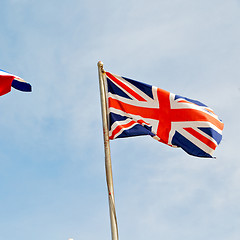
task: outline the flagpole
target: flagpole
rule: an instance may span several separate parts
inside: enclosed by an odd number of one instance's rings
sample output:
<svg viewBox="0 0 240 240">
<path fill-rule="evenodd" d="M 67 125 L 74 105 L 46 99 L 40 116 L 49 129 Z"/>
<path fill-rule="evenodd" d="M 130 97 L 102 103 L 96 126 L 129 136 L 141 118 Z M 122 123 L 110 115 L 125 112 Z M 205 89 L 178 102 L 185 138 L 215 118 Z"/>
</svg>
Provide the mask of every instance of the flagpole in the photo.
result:
<svg viewBox="0 0 240 240">
<path fill-rule="evenodd" d="M 108 121 L 107 106 L 106 92 L 105 88 L 106 88 L 105 82 L 106 78 L 105 72 L 103 68 L 103 64 L 100 60 L 98 63 L 99 83 L 100 89 L 101 107 L 102 113 L 103 135 L 104 139 L 105 161 L 106 179 L 108 191 L 109 210 L 110 216 L 111 230 L 112 240 L 118 240 L 118 230 L 116 214 L 115 206 L 114 193 L 113 182 L 112 171 L 111 156 L 110 152 L 109 135 Z"/>
</svg>

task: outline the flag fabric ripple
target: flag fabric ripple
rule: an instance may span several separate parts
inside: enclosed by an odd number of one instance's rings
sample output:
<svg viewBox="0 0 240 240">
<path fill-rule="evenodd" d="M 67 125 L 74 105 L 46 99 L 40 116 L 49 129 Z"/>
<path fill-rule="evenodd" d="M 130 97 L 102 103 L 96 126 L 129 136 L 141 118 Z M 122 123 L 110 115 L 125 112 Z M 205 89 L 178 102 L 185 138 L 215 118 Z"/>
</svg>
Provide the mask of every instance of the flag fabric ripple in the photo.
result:
<svg viewBox="0 0 240 240">
<path fill-rule="evenodd" d="M 184 151 L 193 156 L 211 158 L 213 157 L 213 153 L 222 138 L 223 123 L 211 109 L 201 102 L 177 95 L 153 86 L 123 77 L 118 76 L 105 71 L 107 81 L 106 81 L 108 104 L 109 126 L 109 135 L 110 139 L 122 138 L 127 137 L 143 135 L 150 135 L 155 139 L 172 147 L 181 147 Z"/>
<path fill-rule="evenodd" d="M 6 94 L 11 91 L 11 87 L 12 87 L 18 90 L 26 92 L 31 92 L 32 90 L 31 85 L 23 80 L 23 79 L 15 75 L 14 75 L 2 70 L 0 70 L 0 96 Z"/>
</svg>

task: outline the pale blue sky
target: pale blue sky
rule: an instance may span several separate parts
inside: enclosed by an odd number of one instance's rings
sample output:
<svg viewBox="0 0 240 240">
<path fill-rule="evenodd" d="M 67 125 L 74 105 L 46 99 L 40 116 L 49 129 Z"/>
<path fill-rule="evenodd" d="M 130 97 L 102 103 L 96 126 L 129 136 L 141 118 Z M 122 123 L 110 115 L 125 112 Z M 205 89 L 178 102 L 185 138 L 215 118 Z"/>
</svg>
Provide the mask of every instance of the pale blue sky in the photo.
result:
<svg viewBox="0 0 240 240">
<path fill-rule="evenodd" d="M 71 0 L 66 1 L 48 0 L 37 1 L 23 0 L 2 0 L 0 12 L 0 68 L 22 77 L 32 84 L 33 92 L 29 94 L 15 91 L 1 97 L 0 106 L 1 111 L 0 126 L 1 131 L 0 146 L 0 239 L 16 240 L 66 240 L 71 237 L 78 240 L 110 239 L 110 229 L 105 174 L 97 64 L 99 60 L 103 61 L 105 70 L 154 85 L 172 92 L 202 101 L 214 109 L 225 124 L 222 142 L 216 152 L 217 160 L 202 159 L 191 157 L 181 150 L 168 147 L 148 137 L 143 137 L 115 140 L 111 144 L 116 203 L 120 239 L 129 240 L 135 239 L 200 240 L 207 239 L 230 240 L 238 240 L 240 233 L 240 186 L 240 161 L 238 155 L 240 126 L 239 128 L 240 76 L 239 64 L 240 60 L 240 1 L 236 0 L 195 0 L 158 0 L 123 0 L 119 1 Z"/>
</svg>

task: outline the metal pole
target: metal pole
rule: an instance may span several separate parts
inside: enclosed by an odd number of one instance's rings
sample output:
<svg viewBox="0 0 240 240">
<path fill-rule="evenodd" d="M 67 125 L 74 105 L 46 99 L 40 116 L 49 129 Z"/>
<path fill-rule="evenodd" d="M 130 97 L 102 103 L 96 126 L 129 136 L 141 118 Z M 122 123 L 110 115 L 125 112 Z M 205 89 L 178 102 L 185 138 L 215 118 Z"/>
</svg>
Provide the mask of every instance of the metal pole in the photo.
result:
<svg viewBox="0 0 240 240">
<path fill-rule="evenodd" d="M 106 77 L 105 72 L 103 68 L 103 64 L 100 60 L 98 63 L 99 81 L 100 90 L 101 106 L 102 113 L 103 135 L 104 139 L 105 161 L 106 177 L 108 192 L 109 208 L 110 216 L 111 228 L 112 240 L 118 240 L 118 230 L 116 214 L 115 207 L 114 193 L 113 182 L 112 172 L 111 157 L 110 153 L 109 134 L 108 122 L 107 107 L 107 103 L 105 87 L 105 81 Z"/>
</svg>

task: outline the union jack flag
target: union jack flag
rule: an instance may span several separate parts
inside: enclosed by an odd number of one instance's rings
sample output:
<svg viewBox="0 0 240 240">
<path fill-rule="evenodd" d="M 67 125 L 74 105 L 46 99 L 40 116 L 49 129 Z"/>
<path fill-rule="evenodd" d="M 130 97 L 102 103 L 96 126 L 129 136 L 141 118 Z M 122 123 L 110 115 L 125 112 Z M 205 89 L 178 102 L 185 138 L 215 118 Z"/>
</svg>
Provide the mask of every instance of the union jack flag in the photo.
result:
<svg viewBox="0 0 240 240">
<path fill-rule="evenodd" d="M 172 147 L 180 147 L 189 154 L 194 156 L 212 158 L 212 154 L 222 138 L 223 123 L 212 110 L 201 102 L 177 95 L 153 86 L 123 77 L 118 76 L 105 71 L 106 77 L 107 96 L 109 123 L 109 138 L 112 139 L 120 138 L 143 135 L 150 135 L 155 139 Z"/>
<path fill-rule="evenodd" d="M 0 96 L 4 95 L 11 91 L 11 87 L 12 87 L 18 90 L 26 92 L 31 92 L 32 90 L 31 85 L 23 80 L 23 79 L 17 76 L 0 69 Z"/>
</svg>

